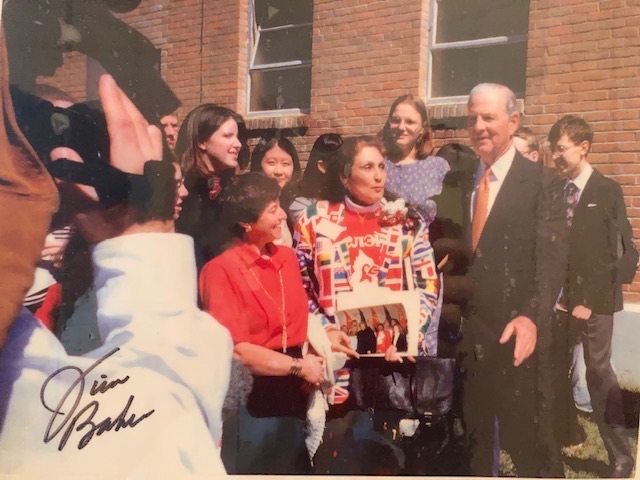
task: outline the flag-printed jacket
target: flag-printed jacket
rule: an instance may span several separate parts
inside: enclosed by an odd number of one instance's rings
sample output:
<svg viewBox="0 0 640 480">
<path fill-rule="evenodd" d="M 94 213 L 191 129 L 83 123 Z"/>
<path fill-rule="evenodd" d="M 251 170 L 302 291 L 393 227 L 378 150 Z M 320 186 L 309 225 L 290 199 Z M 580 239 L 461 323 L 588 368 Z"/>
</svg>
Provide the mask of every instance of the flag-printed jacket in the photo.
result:
<svg viewBox="0 0 640 480">
<path fill-rule="evenodd" d="M 324 327 L 335 323 L 337 292 L 351 290 L 350 279 L 353 270 L 349 254 L 349 237 L 338 241 L 338 234 L 344 230 L 345 202 L 330 203 L 325 200 L 309 206 L 298 220 L 294 237 L 294 244 L 309 302 L 309 312 L 321 315 Z M 420 316 L 420 354 L 437 355 L 437 336 L 439 319 L 434 316 L 438 300 L 439 284 L 432 247 L 429 241 L 427 225 L 421 221 L 412 229 L 406 229 L 402 223 L 391 226 L 382 226 L 379 233 L 380 261 L 378 276 L 378 286 L 400 291 L 404 288 L 403 267 L 404 258 L 409 255 L 415 289 L 420 292 L 421 301 Z"/>
</svg>

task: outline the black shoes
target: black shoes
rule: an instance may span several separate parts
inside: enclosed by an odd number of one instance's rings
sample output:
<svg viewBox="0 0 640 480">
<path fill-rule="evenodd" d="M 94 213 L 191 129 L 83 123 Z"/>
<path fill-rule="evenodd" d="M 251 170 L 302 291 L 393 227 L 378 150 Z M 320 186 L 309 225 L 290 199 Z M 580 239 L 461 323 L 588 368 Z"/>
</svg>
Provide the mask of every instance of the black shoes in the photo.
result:
<svg viewBox="0 0 640 480">
<path fill-rule="evenodd" d="M 634 466 L 633 463 L 627 462 L 624 463 L 616 464 L 613 469 L 611 473 L 611 478 L 630 478 Z"/>
</svg>

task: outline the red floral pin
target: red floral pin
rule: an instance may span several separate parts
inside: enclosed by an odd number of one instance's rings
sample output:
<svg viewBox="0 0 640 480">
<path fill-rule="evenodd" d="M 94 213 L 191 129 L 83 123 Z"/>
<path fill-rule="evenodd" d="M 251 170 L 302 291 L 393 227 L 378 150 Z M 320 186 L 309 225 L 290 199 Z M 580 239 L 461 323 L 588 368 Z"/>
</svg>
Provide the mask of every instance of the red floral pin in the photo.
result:
<svg viewBox="0 0 640 480">
<path fill-rule="evenodd" d="M 411 230 L 415 229 L 419 218 L 415 212 L 407 206 L 405 200 L 401 198 L 394 201 L 390 201 L 385 203 L 379 218 L 379 224 L 384 227 L 402 224 L 403 228 L 407 230 Z"/>
</svg>

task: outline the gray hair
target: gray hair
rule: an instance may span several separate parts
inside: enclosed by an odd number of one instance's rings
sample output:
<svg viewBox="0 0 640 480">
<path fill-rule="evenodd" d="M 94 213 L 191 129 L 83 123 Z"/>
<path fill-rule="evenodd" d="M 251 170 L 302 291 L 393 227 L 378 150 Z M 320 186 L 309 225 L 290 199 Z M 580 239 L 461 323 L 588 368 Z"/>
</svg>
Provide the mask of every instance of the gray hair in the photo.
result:
<svg viewBox="0 0 640 480">
<path fill-rule="evenodd" d="M 480 93 L 491 92 L 496 92 L 502 95 L 505 101 L 505 107 L 506 111 L 509 116 L 519 113 L 515 95 L 512 90 L 502 84 L 494 83 L 481 83 L 472 88 L 469 97 L 469 102 L 473 96 Z"/>
</svg>

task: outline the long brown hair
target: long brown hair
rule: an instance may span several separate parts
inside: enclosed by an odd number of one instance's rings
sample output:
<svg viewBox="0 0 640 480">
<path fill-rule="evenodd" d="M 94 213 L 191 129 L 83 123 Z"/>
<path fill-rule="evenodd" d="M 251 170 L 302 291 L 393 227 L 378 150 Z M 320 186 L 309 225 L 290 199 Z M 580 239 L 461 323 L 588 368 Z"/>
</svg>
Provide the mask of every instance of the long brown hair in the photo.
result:
<svg viewBox="0 0 640 480">
<path fill-rule="evenodd" d="M 179 161 L 184 174 L 194 169 L 204 176 L 209 177 L 212 173 L 199 160 L 199 145 L 209 139 L 213 133 L 217 131 L 223 123 L 230 119 L 235 120 L 238 125 L 238 135 L 241 143 L 245 144 L 246 129 L 243 118 L 231 109 L 218 105 L 207 103 L 197 107 L 186 116 L 180 129 L 176 145 L 175 153 Z"/>
</svg>

